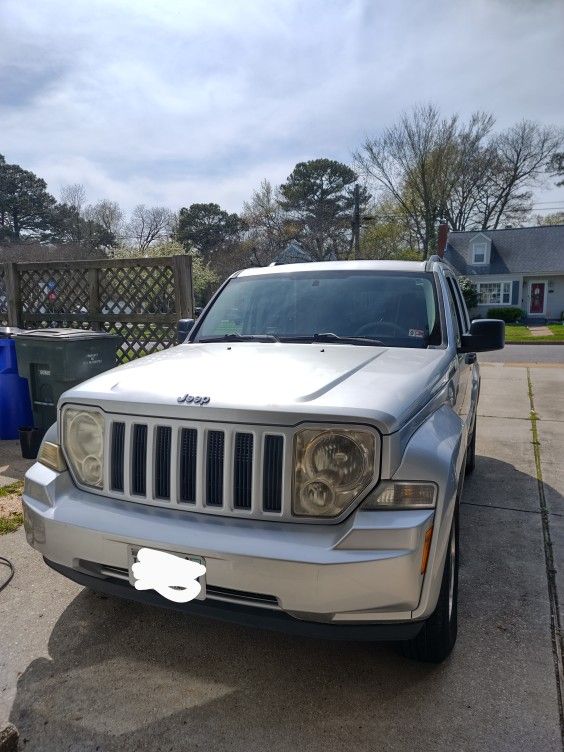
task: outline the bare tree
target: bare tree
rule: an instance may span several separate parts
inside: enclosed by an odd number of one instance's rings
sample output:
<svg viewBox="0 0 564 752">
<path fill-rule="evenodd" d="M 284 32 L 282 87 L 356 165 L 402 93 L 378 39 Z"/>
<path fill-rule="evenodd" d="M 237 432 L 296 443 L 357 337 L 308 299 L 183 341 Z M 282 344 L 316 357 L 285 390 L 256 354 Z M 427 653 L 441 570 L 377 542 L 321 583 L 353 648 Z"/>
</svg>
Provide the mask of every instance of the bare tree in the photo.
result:
<svg viewBox="0 0 564 752">
<path fill-rule="evenodd" d="M 448 187 L 442 218 L 446 219 L 452 230 L 463 230 L 470 224 L 476 224 L 476 216 L 479 212 L 479 199 L 487 188 L 491 173 L 496 161 L 495 149 L 486 141 L 495 125 L 494 117 L 486 113 L 478 112 L 472 115 L 467 125 L 459 128 L 456 135 L 451 172 L 453 178 Z"/>
<path fill-rule="evenodd" d="M 124 233 L 124 215 L 118 203 L 107 199 L 103 199 L 92 205 L 88 205 L 84 212 L 85 219 L 90 222 L 94 222 L 103 227 L 106 232 L 118 241 L 122 240 Z"/>
<path fill-rule="evenodd" d="M 495 154 L 486 189 L 480 193 L 479 208 L 482 229 L 496 229 L 503 222 L 519 221 L 530 214 L 532 207 L 532 193 L 530 188 L 542 182 L 548 166 L 562 143 L 562 131 L 555 128 L 523 120 L 493 138 L 492 145 Z"/>
<path fill-rule="evenodd" d="M 556 186 L 564 186 L 564 156 L 564 151 L 560 151 L 552 155 L 548 167 L 548 171 L 553 177 L 562 178 L 556 182 Z"/>
<path fill-rule="evenodd" d="M 250 251 L 250 260 L 253 265 L 263 266 L 272 262 L 286 246 L 292 236 L 285 213 L 280 205 L 281 197 L 279 189 L 273 187 L 269 180 L 263 180 L 258 188 L 253 193 L 250 201 L 244 203 L 242 218 L 247 229 L 246 237 Z"/>
<path fill-rule="evenodd" d="M 461 230 L 473 228 L 494 229 L 505 223 L 519 223 L 529 216 L 532 208 L 531 188 L 541 180 L 551 159 L 562 142 L 562 133 L 556 129 L 524 121 L 498 134 L 493 134 L 494 118 L 486 113 L 475 113 L 466 124 L 460 122 L 457 115 L 444 119 L 433 105 L 416 108 L 376 138 L 367 140 L 355 157 L 362 171 L 376 184 L 384 198 L 392 199 L 399 206 L 416 237 L 424 256 L 434 251 L 436 240 L 436 230 L 440 220 L 445 218 L 453 229 Z"/>
<path fill-rule="evenodd" d="M 384 195 L 399 205 L 413 228 L 425 255 L 434 244 L 437 223 L 449 192 L 449 167 L 454 155 L 458 123 L 457 115 L 444 120 L 434 105 L 418 106 L 409 114 L 404 114 L 398 123 L 388 128 L 378 137 L 367 140 L 361 150 L 355 154 L 356 162 L 365 175 L 374 182 Z"/>
<path fill-rule="evenodd" d="M 145 254 L 151 244 L 157 240 L 163 240 L 169 238 L 173 229 L 174 219 L 174 213 L 166 207 L 149 207 L 141 204 L 134 207 L 127 229 L 127 236 L 134 241 L 136 249 L 141 253 Z"/>
<path fill-rule="evenodd" d="M 78 183 L 62 185 L 60 191 L 60 203 L 67 207 L 68 213 L 74 217 L 72 236 L 72 240 L 80 243 L 83 238 L 83 214 L 86 198 L 86 190 L 83 184 Z"/>
<path fill-rule="evenodd" d="M 68 184 L 61 186 L 60 193 L 60 201 L 75 210 L 79 216 L 81 216 L 85 205 L 86 197 L 86 190 L 83 184 L 77 183 L 73 184 Z"/>
</svg>

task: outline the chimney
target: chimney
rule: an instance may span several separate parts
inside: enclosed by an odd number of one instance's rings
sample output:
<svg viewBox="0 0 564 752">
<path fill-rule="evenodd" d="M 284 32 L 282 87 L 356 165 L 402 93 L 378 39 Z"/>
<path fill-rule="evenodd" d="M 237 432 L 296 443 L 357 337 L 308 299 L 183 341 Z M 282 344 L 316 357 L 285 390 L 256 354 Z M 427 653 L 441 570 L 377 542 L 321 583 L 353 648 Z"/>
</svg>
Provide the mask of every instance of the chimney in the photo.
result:
<svg viewBox="0 0 564 752">
<path fill-rule="evenodd" d="M 437 255 L 443 259 L 447 243 L 448 235 L 448 224 L 443 221 L 439 225 L 438 229 L 437 250 Z"/>
</svg>

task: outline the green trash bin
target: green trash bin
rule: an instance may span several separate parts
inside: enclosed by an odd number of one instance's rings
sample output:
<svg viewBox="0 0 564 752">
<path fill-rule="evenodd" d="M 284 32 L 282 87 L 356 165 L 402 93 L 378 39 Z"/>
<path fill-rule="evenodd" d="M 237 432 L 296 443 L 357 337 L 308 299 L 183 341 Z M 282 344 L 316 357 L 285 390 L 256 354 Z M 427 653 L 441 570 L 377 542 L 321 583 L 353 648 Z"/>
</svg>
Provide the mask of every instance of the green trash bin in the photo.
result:
<svg viewBox="0 0 564 752">
<path fill-rule="evenodd" d="M 117 365 L 117 349 L 122 343 L 121 337 L 103 332 L 74 329 L 54 329 L 21 330 L 15 337 L 17 361 L 19 375 L 28 380 L 34 424 L 34 428 L 39 429 L 43 434 L 56 420 L 56 410 L 59 397 L 68 389 Z"/>
</svg>

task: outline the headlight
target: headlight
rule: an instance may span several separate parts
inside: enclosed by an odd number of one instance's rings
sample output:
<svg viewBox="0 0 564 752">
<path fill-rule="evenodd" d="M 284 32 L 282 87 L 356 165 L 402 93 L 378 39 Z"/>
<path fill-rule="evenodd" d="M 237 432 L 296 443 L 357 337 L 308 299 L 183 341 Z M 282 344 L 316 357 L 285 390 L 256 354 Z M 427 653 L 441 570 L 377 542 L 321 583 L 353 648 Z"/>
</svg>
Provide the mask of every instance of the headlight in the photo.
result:
<svg viewBox="0 0 564 752">
<path fill-rule="evenodd" d="M 76 408 L 66 408 L 63 413 L 63 444 L 70 465 L 78 481 L 85 485 L 102 488 L 103 484 L 104 446 L 104 417 L 100 411 L 89 408 L 80 409 Z"/>
<path fill-rule="evenodd" d="M 295 516 L 336 517 L 370 484 L 374 471 L 374 436 L 370 432 L 348 429 L 320 430 L 307 429 L 296 433 L 294 456 L 294 479 L 293 512 Z"/>
<path fill-rule="evenodd" d="M 373 491 L 363 503 L 361 509 L 366 510 L 407 509 L 430 509 L 435 507 L 437 486 L 433 483 L 396 481 L 383 483 Z"/>
</svg>

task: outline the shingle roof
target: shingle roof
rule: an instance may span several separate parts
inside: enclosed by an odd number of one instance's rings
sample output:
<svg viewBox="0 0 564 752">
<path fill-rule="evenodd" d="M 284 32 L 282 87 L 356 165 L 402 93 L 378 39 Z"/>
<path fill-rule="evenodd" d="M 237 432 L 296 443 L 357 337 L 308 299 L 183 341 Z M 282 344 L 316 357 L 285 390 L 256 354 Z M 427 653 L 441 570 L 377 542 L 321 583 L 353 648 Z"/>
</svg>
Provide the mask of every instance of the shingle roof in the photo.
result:
<svg viewBox="0 0 564 752">
<path fill-rule="evenodd" d="M 283 250 L 279 254 L 276 259 L 277 264 L 285 264 L 300 263 L 313 262 L 314 260 L 308 252 L 304 249 L 302 247 L 299 242 L 295 240 L 291 240 Z M 336 260 L 336 256 L 332 253 L 324 260 L 328 261 L 332 261 Z"/>
<path fill-rule="evenodd" d="M 510 274 L 533 274 L 553 272 L 564 272 L 564 225 L 553 225 L 506 229 L 450 233 L 445 251 L 445 259 L 461 273 L 467 275 Z M 472 266 L 472 257 L 471 240 L 480 234 L 484 235 L 492 241 L 490 264 L 486 266 Z"/>
</svg>

